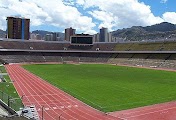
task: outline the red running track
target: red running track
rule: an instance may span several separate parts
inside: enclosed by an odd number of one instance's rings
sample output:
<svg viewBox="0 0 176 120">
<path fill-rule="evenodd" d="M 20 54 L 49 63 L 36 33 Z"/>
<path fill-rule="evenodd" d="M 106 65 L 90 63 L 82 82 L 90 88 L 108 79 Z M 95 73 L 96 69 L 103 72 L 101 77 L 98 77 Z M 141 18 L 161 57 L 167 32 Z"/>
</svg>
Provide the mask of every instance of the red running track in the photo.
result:
<svg viewBox="0 0 176 120">
<path fill-rule="evenodd" d="M 176 120 L 176 102 L 172 102 L 144 107 L 121 111 L 109 113 L 107 114 L 101 112 L 87 105 L 76 99 L 59 89 L 53 86 L 35 75 L 24 69 L 19 65 L 17 64 L 14 64 L 10 65 L 5 65 L 6 69 L 9 74 L 10 78 L 16 82 L 13 83 L 19 95 L 22 96 L 24 95 L 23 100 L 24 105 L 28 106 L 31 105 L 35 105 L 37 110 L 39 114 L 40 120 L 42 117 L 42 105 L 44 108 L 44 115 L 43 113 L 44 119 L 42 120 L 60 120 L 58 119 L 65 120 Z"/>
<path fill-rule="evenodd" d="M 176 120 L 176 102 L 169 102 L 167 103 L 159 104 L 143 107 L 135 108 L 130 110 L 126 110 L 115 112 L 110 113 L 110 115 L 114 116 L 118 116 L 119 117 L 124 119 L 122 120 Z"/>
</svg>

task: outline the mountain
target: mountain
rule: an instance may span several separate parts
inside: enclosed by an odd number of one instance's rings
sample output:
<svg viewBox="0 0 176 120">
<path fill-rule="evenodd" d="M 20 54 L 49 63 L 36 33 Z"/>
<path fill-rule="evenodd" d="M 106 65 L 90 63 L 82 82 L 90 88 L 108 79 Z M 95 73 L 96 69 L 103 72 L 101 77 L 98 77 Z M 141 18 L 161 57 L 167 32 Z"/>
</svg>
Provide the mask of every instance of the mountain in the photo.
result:
<svg viewBox="0 0 176 120">
<path fill-rule="evenodd" d="M 165 39 L 169 38 L 176 37 L 176 25 L 166 22 L 162 22 L 164 23 L 157 24 L 150 26 L 143 27 L 141 26 L 134 26 L 130 28 L 127 28 L 115 31 L 112 32 L 112 36 L 116 37 L 124 41 L 135 41 L 150 40 L 150 39 L 153 40 Z"/>
<path fill-rule="evenodd" d="M 166 22 L 164 22 L 162 23 L 150 26 L 144 27 L 145 30 L 149 32 L 158 31 L 163 32 L 172 31 L 176 30 L 176 25 Z"/>
</svg>

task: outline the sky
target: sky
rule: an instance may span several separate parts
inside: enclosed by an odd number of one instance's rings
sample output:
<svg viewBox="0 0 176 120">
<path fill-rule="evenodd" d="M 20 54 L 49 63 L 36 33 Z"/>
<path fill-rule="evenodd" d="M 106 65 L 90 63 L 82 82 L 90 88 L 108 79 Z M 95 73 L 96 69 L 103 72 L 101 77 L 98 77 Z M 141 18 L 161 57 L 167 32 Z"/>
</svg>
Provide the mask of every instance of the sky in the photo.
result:
<svg viewBox="0 0 176 120">
<path fill-rule="evenodd" d="M 176 24 L 176 0 L 0 0 L 0 29 L 6 30 L 7 24 L 6 19 L 8 16 L 29 18 L 31 22 L 30 25 L 30 31 L 37 30 L 43 30 L 57 32 L 64 32 L 64 29 L 71 27 L 76 29 L 77 33 L 94 34 L 98 32 L 100 28 L 104 27 L 108 28 L 109 31 L 113 31 L 119 29 L 128 28 L 134 26 L 147 26 L 157 24 L 163 22 L 168 22 Z"/>
</svg>

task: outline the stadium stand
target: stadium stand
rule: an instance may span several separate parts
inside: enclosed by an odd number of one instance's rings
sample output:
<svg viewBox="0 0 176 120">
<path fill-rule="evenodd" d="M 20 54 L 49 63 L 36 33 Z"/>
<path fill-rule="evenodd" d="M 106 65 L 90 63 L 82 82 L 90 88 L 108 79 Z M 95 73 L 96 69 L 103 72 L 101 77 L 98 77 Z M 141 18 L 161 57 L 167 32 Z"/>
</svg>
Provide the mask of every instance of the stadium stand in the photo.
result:
<svg viewBox="0 0 176 120">
<path fill-rule="evenodd" d="M 92 45 L 78 45 L 74 46 L 67 42 L 63 42 L 35 41 L 29 41 L 9 40 L 2 40 L 0 43 L 0 60 L 4 63 L 14 63 L 47 62 L 90 62 L 103 63 L 118 64 L 138 66 L 155 67 L 168 68 L 172 69 L 176 69 L 175 62 L 176 64 L 176 41 L 162 41 L 140 42 L 118 43 L 95 43 Z"/>
<path fill-rule="evenodd" d="M 138 42 L 120 43 L 95 43 L 92 45 L 71 45 L 70 43 L 66 42 L 48 41 L 30 41 L 12 40 L 1 40 L 0 43 L 0 49 L 20 49 L 39 50 L 76 50 L 95 51 L 134 51 L 175 51 L 176 49 L 176 41 L 158 41 L 142 42 Z M 96 49 L 99 48 L 99 50 Z"/>
<path fill-rule="evenodd" d="M 114 49 L 116 51 L 175 51 L 176 49 L 176 42 L 170 41 L 158 41 L 160 42 L 156 41 L 155 42 L 151 41 L 153 42 L 142 42 L 126 43 L 122 43 L 116 44 L 116 45 Z"/>
</svg>

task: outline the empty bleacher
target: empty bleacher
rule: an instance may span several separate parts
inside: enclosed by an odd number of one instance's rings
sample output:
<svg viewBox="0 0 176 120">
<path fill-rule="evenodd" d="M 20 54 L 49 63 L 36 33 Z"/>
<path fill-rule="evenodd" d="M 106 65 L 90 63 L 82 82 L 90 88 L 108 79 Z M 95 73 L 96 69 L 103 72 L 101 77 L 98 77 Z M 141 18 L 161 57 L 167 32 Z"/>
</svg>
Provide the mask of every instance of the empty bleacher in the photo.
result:
<svg viewBox="0 0 176 120">
<path fill-rule="evenodd" d="M 96 43 L 90 46 L 74 46 L 67 42 L 66 43 L 62 42 L 56 42 L 34 41 L 16 41 L 10 40 L 12 41 L 0 41 L 0 59 L 8 63 L 20 63 L 29 62 L 27 63 L 36 62 L 62 62 L 66 61 L 67 62 L 88 62 L 105 63 L 118 64 L 138 66 L 155 67 L 168 68 L 172 69 L 176 69 L 176 53 L 171 53 L 167 52 L 163 53 L 159 51 L 175 51 L 176 47 L 176 42 L 172 41 L 154 42 L 150 42 L 116 43 Z M 14 49 L 20 50 L 19 49 L 22 51 L 15 51 Z M 156 51 L 159 53 L 153 52 L 152 54 L 152 51 Z M 136 51 L 143 51 L 141 52 L 134 52 Z M 52 50 L 58 50 L 56 51 L 50 51 Z M 146 51 L 151 51 L 149 52 L 144 52 Z M 39 50 L 40 51 L 35 51 L 35 50 Z"/>
<path fill-rule="evenodd" d="M 158 42 L 157 41 L 155 42 L 143 42 L 127 43 L 119 43 L 119 44 L 117 43 L 114 49 L 116 51 L 175 51 L 176 49 L 176 40 L 175 42 L 171 41 L 166 41 L 160 42 L 162 41 Z"/>
<path fill-rule="evenodd" d="M 69 50 L 94 51 L 175 51 L 176 49 L 176 41 L 167 41 L 143 42 L 117 43 L 94 43 L 93 45 L 81 46 L 83 45 L 77 46 L 69 44 L 71 43 L 65 42 L 55 42 L 41 41 L 19 40 L 3 40 L 5 41 L 0 41 L 0 49 L 19 49 L 38 50 Z"/>
</svg>

